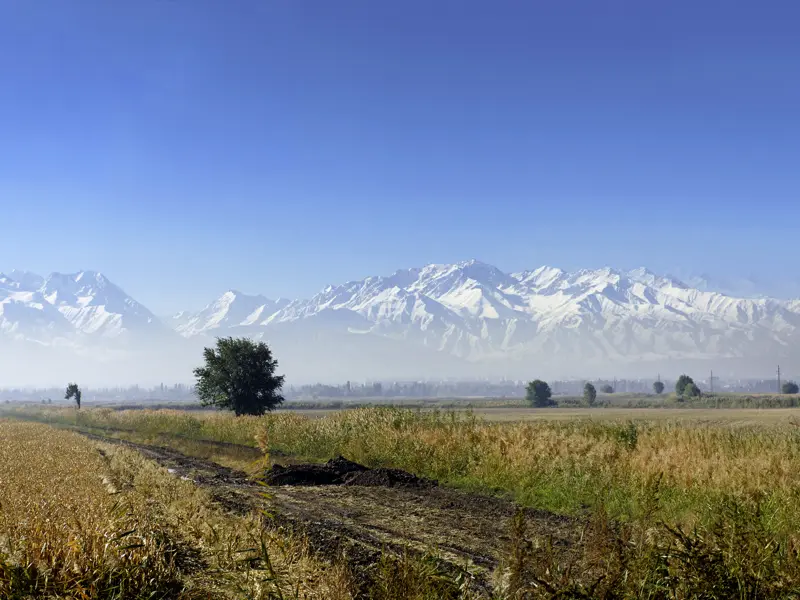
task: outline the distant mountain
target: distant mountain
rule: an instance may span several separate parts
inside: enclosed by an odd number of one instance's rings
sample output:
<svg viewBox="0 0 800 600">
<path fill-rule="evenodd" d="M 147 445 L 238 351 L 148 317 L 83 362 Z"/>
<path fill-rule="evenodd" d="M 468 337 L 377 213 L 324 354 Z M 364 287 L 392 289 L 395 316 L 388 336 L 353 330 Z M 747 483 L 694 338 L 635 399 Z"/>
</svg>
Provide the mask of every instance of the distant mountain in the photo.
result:
<svg viewBox="0 0 800 600">
<path fill-rule="evenodd" d="M 554 369 L 570 364 L 575 373 L 620 365 L 773 357 L 790 352 L 800 340 L 800 313 L 797 302 L 760 298 L 735 298 L 721 293 L 697 289 L 676 278 L 641 268 L 626 272 L 609 268 L 568 272 L 551 267 L 509 274 L 477 260 L 450 265 L 430 265 L 327 287 L 310 299 L 274 302 L 263 298 L 243 297 L 231 291 L 205 309 L 197 318 L 176 328 L 184 337 L 244 333 L 268 337 L 273 329 L 314 318 L 318 324 L 346 323 L 348 333 L 398 340 L 444 353 L 495 373 L 518 373 L 531 364 Z M 240 301 L 240 312 L 231 310 Z"/>
<path fill-rule="evenodd" d="M 172 318 L 173 328 L 184 336 L 210 333 L 216 330 L 220 331 L 241 329 L 264 324 L 265 319 L 287 305 L 290 301 L 281 299 L 273 301 L 261 296 L 250 296 L 234 290 L 230 290 L 196 314 L 192 314 L 185 312 L 179 313 Z"/>
<path fill-rule="evenodd" d="M 86 271 L 70 274 L 52 273 L 47 278 L 29 273 L 13 271 L 8 275 L 0 275 L 0 330 L 15 337 L 22 337 L 45 343 L 61 337 L 89 336 L 114 338 L 128 334 L 135 335 L 167 331 L 166 326 L 148 310 L 101 274 L 93 271 Z"/>
<path fill-rule="evenodd" d="M 703 291 L 712 291 L 722 293 L 726 295 L 743 298 L 770 298 L 789 299 L 800 298 L 800 276 L 793 276 L 787 273 L 775 278 L 753 275 L 729 277 L 720 277 L 707 273 L 679 275 L 690 287 Z"/>
<path fill-rule="evenodd" d="M 310 299 L 274 300 L 230 290 L 196 313 L 185 311 L 167 319 L 160 319 L 101 274 L 89 271 L 43 276 L 13 271 L 0 276 L 0 345 L 23 340 L 27 349 L 48 346 L 110 363 L 117 354 L 140 361 L 160 355 L 159 373 L 175 368 L 175 380 L 185 380 L 202 347 L 218 336 L 242 335 L 269 340 L 290 380 L 489 376 L 526 377 L 533 371 L 549 376 L 586 376 L 672 370 L 724 364 L 748 376 L 780 359 L 800 360 L 800 300 L 729 296 L 697 283 L 641 269 L 622 271 L 609 268 L 568 272 L 550 266 L 510 274 L 475 260 L 454 264 L 434 264 L 326 287 Z"/>
</svg>

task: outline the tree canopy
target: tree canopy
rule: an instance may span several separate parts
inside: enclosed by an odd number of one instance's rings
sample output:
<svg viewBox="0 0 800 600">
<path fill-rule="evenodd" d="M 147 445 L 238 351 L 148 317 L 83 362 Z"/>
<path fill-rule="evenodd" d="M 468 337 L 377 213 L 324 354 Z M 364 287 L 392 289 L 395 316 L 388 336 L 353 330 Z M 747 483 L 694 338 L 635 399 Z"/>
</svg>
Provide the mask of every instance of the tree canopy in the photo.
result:
<svg viewBox="0 0 800 600">
<path fill-rule="evenodd" d="M 526 400 L 531 406 L 538 407 L 543 407 L 550 406 L 552 403 L 551 399 L 552 393 L 550 387 L 546 382 L 537 379 L 528 383 L 526 390 Z"/>
<path fill-rule="evenodd" d="M 783 394 L 797 394 L 800 392 L 800 388 L 797 383 L 790 381 L 786 381 L 788 382 L 783 383 L 781 390 Z"/>
<path fill-rule="evenodd" d="M 612 394 L 614 393 L 614 389 L 611 385 L 607 384 L 606 384 L 601 387 L 601 391 L 606 394 Z"/>
<path fill-rule="evenodd" d="M 653 383 L 653 389 L 655 393 L 656 394 L 662 394 L 665 388 L 665 387 L 664 383 L 660 381 L 657 381 Z"/>
<path fill-rule="evenodd" d="M 676 382 L 675 391 L 678 396 L 684 396 L 687 386 L 690 384 L 695 385 L 693 380 L 689 375 L 682 374 Z"/>
<path fill-rule="evenodd" d="M 591 406 L 595 403 L 597 395 L 597 391 L 593 384 L 587 382 L 584 387 L 583 396 L 584 400 Z"/>
<path fill-rule="evenodd" d="M 275 374 L 278 364 L 267 344 L 246 338 L 217 338 L 216 348 L 205 348 L 203 354 L 205 366 L 194 369 L 194 374 L 197 379 L 196 394 L 203 404 L 234 411 L 235 415 L 260 415 L 272 410 L 282 403 L 284 399 L 280 392 L 284 382 L 284 376 Z"/>
<path fill-rule="evenodd" d="M 65 394 L 65 399 L 68 400 L 75 398 L 74 399 L 79 410 L 81 406 L 81 401 L 82 393 L 80 387 L 75 383 L 69 383 L 66 389 Z"/>
<path fill-rule="evenodd" d="M 702 395 L 700 390 L 694 382 L 689 382 L 685 387 L 683 393 L 683 397 L 689 397 L 687 398 L 695 397 L 699 397 Z"/>
</svg>

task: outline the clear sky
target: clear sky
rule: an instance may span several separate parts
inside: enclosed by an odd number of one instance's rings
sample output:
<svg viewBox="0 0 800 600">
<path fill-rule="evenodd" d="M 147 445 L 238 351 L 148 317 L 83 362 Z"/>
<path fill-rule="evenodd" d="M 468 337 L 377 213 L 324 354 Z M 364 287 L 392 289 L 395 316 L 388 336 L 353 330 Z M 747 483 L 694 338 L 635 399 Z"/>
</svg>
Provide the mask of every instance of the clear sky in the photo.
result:
<svg viewBox="0 0 800 600">
<path fill-rule="evenodd" d="M 705 271 L 722 275 L 800 273 L 800 4 L 794 1 L 506 1 L 198 0 L 0 0 L 0 270 L 68 271 L 98 269 L 158 313 L 199 307 L 229 287 L 272 296 L 309 296 L 325 285 L 425 264 L 478 258 L 508 271 L 548 264 L 565 268 L 612 266 Z"/>
</svg>

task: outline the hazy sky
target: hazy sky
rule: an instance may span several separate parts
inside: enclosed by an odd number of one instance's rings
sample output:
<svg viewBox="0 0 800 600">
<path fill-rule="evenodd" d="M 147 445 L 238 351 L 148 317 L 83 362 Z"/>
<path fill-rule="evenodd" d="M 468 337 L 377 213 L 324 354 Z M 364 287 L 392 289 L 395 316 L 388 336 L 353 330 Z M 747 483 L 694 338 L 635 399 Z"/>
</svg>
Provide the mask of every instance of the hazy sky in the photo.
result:
<svg viewBox="0 0 800 600">
<path fill-rule="evenodd" d="M 800 214 L 800 6 L 797 2 L 465 1 L 136 0 L 0 0 L 0 270 L 100 270 L 158 313 L 201 306 L 229 287 L 276 296 L 308 296 L 327 284 L 429 263 L 479 258 L 509 271 L 547 263 L 565 268 L 646 265 L 659 271 L 678 268 L 719 274 L 800 272 L 797 227 Z"/>
</svg>

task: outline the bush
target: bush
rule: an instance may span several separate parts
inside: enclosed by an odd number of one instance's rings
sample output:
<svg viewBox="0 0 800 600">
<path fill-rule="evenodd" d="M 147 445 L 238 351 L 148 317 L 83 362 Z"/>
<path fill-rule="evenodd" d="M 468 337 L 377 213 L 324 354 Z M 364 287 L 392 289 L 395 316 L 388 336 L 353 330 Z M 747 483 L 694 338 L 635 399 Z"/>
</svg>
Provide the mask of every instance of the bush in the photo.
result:
<svg viewBox="0 0 800 600">
<path fill-rule="evenodd" d="M 662 394 L 665 388 L 665 387 L 664 383 L 660 381 L 657 381 L 653 383 L 653 388 L 654 392 L 658 395 Z"/>
<path fill-rule="evenodd" d="M 607 384 L 601 387 L 601 391 L 606 394 L 613 394 L 614 392 L 614 388 L 610 385 Z"/>
</svg>

